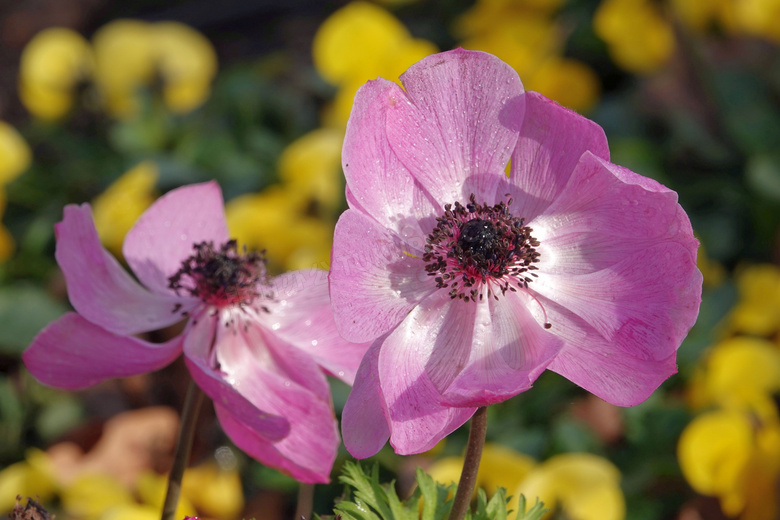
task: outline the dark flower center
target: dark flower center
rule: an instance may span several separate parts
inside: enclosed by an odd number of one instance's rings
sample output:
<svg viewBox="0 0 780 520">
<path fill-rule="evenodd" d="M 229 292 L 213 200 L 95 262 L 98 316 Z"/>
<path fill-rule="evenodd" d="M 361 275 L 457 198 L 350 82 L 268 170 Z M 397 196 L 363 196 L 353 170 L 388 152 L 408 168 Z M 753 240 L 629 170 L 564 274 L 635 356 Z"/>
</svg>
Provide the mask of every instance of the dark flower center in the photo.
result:
<svg viewBox="0 0 780 520">
<path fill-rule="evenodd" d="M 450 288 L 450 298 L 474 301 L 483 298 L 485 293 L 498 299 L 498 295 L 521 288 L 527 288 L 535 275 L 539 254 L 535 249 L 540 243 L 531 236 L 532 229 L 524 225 L 524 219 L 513 216 L 509 211 L 512 199 L 494 205 L 478 204 L 473 193 L 465 206 L 458 202 L 445 205 L 445 214 L 437 219 L 437 226 L 428 237 L 423 258 L 429 276 L 434 276 L 438 288 Z"/>
<path fill-rule="evenodd" d="M 259 296 L 271 296 L 261 292 L 267 283 L 264 254 L 260 252 L 239 253 L 236 240 L 230 240 L 216 249 L 213 242 L 201 242 L 193 245 L 194 253 L 183 262 L 181 267 L 173 276 L 169 277 L 169 287 L 179 294 L 184 293 L 199 298 L 206 304 L 220 308 L 232 305 L 249 305 Z"/>
</svg>

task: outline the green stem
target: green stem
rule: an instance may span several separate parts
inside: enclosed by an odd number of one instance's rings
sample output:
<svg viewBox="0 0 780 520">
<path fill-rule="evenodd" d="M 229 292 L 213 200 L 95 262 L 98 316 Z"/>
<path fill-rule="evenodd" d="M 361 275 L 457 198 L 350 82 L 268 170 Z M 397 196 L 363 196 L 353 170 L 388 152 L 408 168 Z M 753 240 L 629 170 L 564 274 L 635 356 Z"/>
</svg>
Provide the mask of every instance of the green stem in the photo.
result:
<svg viewBox="0 0 780 520">
<path fill-rule="evenodd" d="M 301 483 L 298 492 L 298 500 L 294 520 L 309 520 L 311 516 L 313 508 L 314 486 L 313 484 L 307 484 Z"/>
<path fill-rule="evenodd" d="M 471 419 L 468 442 L 461 475 L 454 500 L 452 509 L 448 520 L 464 520 L 469 507 L 476 483 L 478 470 L 487 430 L 487 407 L 479 407 Z"/>
<path fill-rule="evenodd" d="M 182 412 L 181 424 L 172 466 L 169 474 L 167 490 L 160 520 L 175 520 L 175 515 L 180 495 L 183 475 L 188 462 L 193 442 L 197 418 L 204 396 L 199 387 L 191 379 Z"/>
</svg>

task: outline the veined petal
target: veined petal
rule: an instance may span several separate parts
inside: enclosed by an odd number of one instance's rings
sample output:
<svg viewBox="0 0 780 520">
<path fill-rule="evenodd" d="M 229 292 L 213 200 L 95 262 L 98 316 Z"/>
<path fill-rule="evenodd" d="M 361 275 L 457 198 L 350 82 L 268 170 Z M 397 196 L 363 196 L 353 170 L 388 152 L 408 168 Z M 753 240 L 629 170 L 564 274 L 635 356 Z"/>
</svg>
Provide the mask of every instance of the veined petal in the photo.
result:
<svg viewBox="0 0 780 520">
<path fill-rule="evenodd" d="M 339 443 L 336 422 L 331 409 L 319 402 L 310 403 L 312 408 L 305 422 L 296 419 L 292 420 L 290 434 L 281 441 L 271 442 L 245 423 L 238 420 L 231 407 L 215 404 L 215 410 L 221 426 L 233 442 L 243 451 L 265 465 L 276 469 L 303 483 L 328 483 Z"/>
<path fill-rule="evenodd" d="M 162 344 L 149 343 L 132 337 L 113 334 L 89 321 L 78 314 L 70 312 L 50 324 L 37 335 L 22 357 L 25 365 L 35 378 L 47 385 L 73 390 L 88 387 L 107 379 L 151 372 L 169 364 L 180 354 L 182 347 L 181 335 Z"/>
<path fill-rule="evenodd" d="M 175 189 L 162 196 L 146 210 L 126 236 L 123 248 L 124 257 L 139 280 L 153 291 L 160 294 L 170 294 L 168 278 L 176 273 L 182 267 L 182 262 L 193 254 L 193 244 L 212 241 L 217 248 L 228 240 L 228 233 L 221 190 L 218 184 L 213 182 L 191 185 Z"/>
<path fill-rule="evenodd" d="M 184 350 L 186 363 L 194 380 L 216 405 L 228 407 L 236 418 L 257 434 L 270 442 L 278 441 L 290 433 L 291 426 L 285 417 L 271 410 L 262 408 L 239 390 L 235 383 L 235 377 L 231 381 L 226 373 L 215 368 L 214 344 L 218 326 L 217 319 L 204 314 L 193 320 L 191 328 L 185 332 Z M 233 341 L 242 342 L 237 335 Z M 229 335 L 226 340 L 231 340 Z"/>
<path fill-rule="evenodd" d="M 363 356 L 370 343 L 354 343 L 344 340 L 337 331 L 330 302 L 326 271 L 312 269 L 286 273 L 273 279 L 272 284 L 274 300 L 266 305 L 270 311 L 266 316 L 261 316 L 275 335 L 294 345 L 302 351 L 311 356 L 314 361 L 331 374 L 351 385 Z"/>
<path fill-rule="evenodd" d="M 191 310 L 199 303 L 195 300 L 154 294 L 141 287 L 109 252 L 102 247 L 93 221 L 90 206 L 85 204 L 80 206 L 69 205 L 64 208 L 64 218 L 55 228 L 57 237 L 56 258 L 64 274 L 71 303 L 84 318 L 116 334 L 128 335 L 162 328 L 181 320 L 180 313 L 174 313 L 174 309 Z"/>
<path fill-rule="evenodd" d="M 387 112 L 387 136 L 394 152 L 409 171 L 440 204 L 460 200 L 462 184 L 469 175 L 503 172 L 517 141 L 525 106 L 522 83 L 514 70 L 496 57 L 486 53 L 458 49 L 426 57 L 408 69 L 400 78 L 409 96 L 396 97 Z"/>
<path fill-rule="evenodd" d="M 583 153 L 589 151 L 605 160 L 609 160 L 609 148 L 603 130 L 597 124 L 535 92 L 526 92 L 526 111 L 517 145 L 512 155 L 510 181 L 524 192 L 523 196 L 515 198 L 515 213 L 529 221 L 544 211 L 562 192 Z"/>
<path fill-rule="evenodd" d="M 382 343 L 381 339 L 373 343 L 361 361 L 354 384 L 342 412 L 341 427 L 345 447 L 355 457 L 359 459 L 370 457 L 377 453 L 390 438 L 390 430 L 388 424 L 388 412 L 379 382 L 378 365 L 379 351 Z"/>
<path fill-rule="evenodd" d="M 381 78 L 367 83 L 357 91 L 346 131 L 342 155 L 342 164 L 349 192 L 360 208 L 384 226 L 421 248 L 428 230 L 421 230 L 419 219 L 426 217 L 432 221 L 441 208 L 436 208 L 406 167 L 400 161 L 391 148 L 386 134 L 385 115 L 389 107 L 406 98 L 406 93 L 396 84 Z"/>
<path fill-rule="evenodd" d="M 219 401 L 221 409 L 220 417 L 226 432 L 237 445 L 262 462 L 276 467 L 307 482 L 327 482 L 339 442 L 335 418 L 330 399 L 329 387 L 324 375 L 308 355 L 265 330 L 256 322 L 249 320 L 240 323 L 237 317 L 235 323 L 227 327 L 222 323 L 217 326 L 214 353 L 221 377 L 237 392 L 260 412 L 285 419 L 290 431 L 282 438 L 272 438 L 238 413 L 232 402 Z"/>
<path fill-rule="evenodd" d="M 468 305 L 461 301 L 452 301 L 445 291 L 437 291 L 418 305 L 400 325 L 383 340 L 379 340 L 378 374 L 387 409 L 391 435 L 389 440 L 398 454 L 418 453 L 431 448 L 439 441 L 465 422 L 476 411 L 476 406 L 460 408 L 441 404 L 441 389 L 446 388 L 467 362 L 474 323 L 474 306 L 462 307 L 458 313 L 457 305 Z M 447 353 L 451 356 L 447 365 L 438 363 Z"/>
<path fill-rule="evenodd" d="M 336 325 L 341 335 L 349 341 L 358 342 L 370 341 L 394 328 L 423 297 L 435 289 L 435 285 L 425 271 L 421 257 L 423 252 L 404 242 L 381 227 L 373 220 L 356 210 L 347 210 L 341 216 L 335 228 L 331 270 L 329 276 L 330 290 Z"/>
<path fill-rule="evenodd" d="M 562 343 L 560 339 L 543 328 L 543 324 L 536 321 L 528 309 L 539 304 L 523 291 L 516 293 L 508 292 L 497 300 L 488 297 L 484 301 L 464 303 L 475 306 L 474 327 L 470 343 L 469 356 L 464 368 L 443 392 L 442 403 L 454 406 L 483 406 L 508 399 L 529 388 L 560 350 Z M 452 361 L 442 355 L 438 362 L 445 364 Z M 453 305 L 465 305 L 462 301 Z"/>
</svg>

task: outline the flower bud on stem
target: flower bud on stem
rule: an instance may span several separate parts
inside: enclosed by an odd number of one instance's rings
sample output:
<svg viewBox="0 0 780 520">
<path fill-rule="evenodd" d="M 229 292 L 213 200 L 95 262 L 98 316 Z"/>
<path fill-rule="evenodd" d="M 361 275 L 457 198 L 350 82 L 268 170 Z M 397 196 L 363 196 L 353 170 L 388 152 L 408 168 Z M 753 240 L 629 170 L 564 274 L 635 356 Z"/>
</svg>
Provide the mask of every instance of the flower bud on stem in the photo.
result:
<svg viewBox="0 0 780 520">
<path fill-rule="evenodd" d="M 471 418 L 468 442 L 461 475 L 450 514 L 449 520 L 463 520 L 469 508 L 476 482 L 483 447 L 486 435 L 487 423 L 487 407 L 479 407 Z"/>
<path fill-rule="evenodd" d="M 188 463 L 194 436 L 198 415 L 204 396 L 202 391 L 192 379 L 189 386 L 183 407 L 179 435 L 175 451 L 173 464 L 169 473 L 168 484 L 162 512 L 161 520 L 175 520 L 175 515 L 181 491 L 183 474 Z"/>
</svg>

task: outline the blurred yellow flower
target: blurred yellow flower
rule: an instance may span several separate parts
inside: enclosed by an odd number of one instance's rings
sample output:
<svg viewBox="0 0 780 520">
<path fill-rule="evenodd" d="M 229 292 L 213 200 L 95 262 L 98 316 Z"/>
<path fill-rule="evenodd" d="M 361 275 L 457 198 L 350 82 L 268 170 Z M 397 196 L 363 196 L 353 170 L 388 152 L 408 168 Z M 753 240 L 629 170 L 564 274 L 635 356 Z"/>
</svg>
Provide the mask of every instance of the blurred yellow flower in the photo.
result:
<svg viewBox="0 0 780 520">
<path fill-rule="evenodd" d="M 526 83 L 526 88 L 539 92 L 565 106 L 579 112 L 586 112 L 593 108 L 598 100 L 600 92 L 600 83 L 597 75 L 592 69 L 583 63 L 572 59 L 566 58 L 553 57 L 543 62 L 535 74 L 530 77 L 530 81 Z"/>
<path fill-rule="evenodd" d="M 732 406 L 744 408 L 756 407 L 763 401 L 762 397 L 770 395 L 780 390 L 780 350 L 775 344 L 763 339 L 747 337 L 735 337 L 727 339 L 715 346 L 706 359 L 700 383 L 703 391 L 702 406 L 715 404 L 728 407 Z"/>
<path fill-rule="evenodd" d="M 0 121 L 0 186 L 9 183 L 29 168 L 32 158 L 31 150 L 24 139 L 15 128 L 7 123 Z"/>
<path fill-rule="evenodd" d="M 468 49 L 485 51 L 497 56 L 517 71 L 527 89 L 537 91 L 569 108 L 585 113 L 595 105 L 600 91 L 600 84 L 596 74 L 587 64 L 561 56 L 566 33 L 555 18 L 555 13 L 562 4 L 560 0 L 480 0 L 457 20 L 454 31 L 461 39 L 461 46 Z"/>
<path fill-rule="evenodd" d="M 12 464 L 0 470 L 0 513 L 11 511 L 15 504 L 17 495 L 24 497 L 36 497 L 41 501 L 46 501 L 53 495 L 57 487 L 53 467 L 46 453 L 36 449 L 29 449 L 26 453 L 26 460 Z"/>
<path fill-rule="evenodd" d="M 117 256 L 121 256 L 121 250 L 125 235 L 144 211 L 149 207 L 156 198 L 154 190 L 158 177 L 158 170 L 156 164 L 150 161 L 144 161 L 122 175 L 100 195 L 92 202 L 92 209 L 96 227 L 102 243 L 113 253 Z"/>
<path fill-rule="evenodd" d="M 573 520 L 622 520 L 625 516 L 625 500 L 620 487 L 620 471 L 606 459 L 587 453 L 567 453 L 552 457 L 534 468 L 516 489 L 515 494 L 522 494 L 531 500 L 536 497 L 552 510 L 543 518 L 551 518 L 556 508 L 562 509 L 565 516 Z"/>
<path fill-rule="evenodd" d="M 739 299 L 726 320 L 727 333 L 741 333 L 760 336 L 771 336 L 780 329 L 780 268 L 772 264 L 762 264 L 744 267 L 737 272 L 736 279 Z"/>
<path fill-rule="evenodd" d="M 192 503 L 199 513 L 209 517 L 227 520 L 238 518 L 244 507 L 244 498 L 240 476 L 236 469 L 223 469 L 214 462 L 209 462 L 188 469 L 185 473 L 182 484 L 182 492 Z"/>
<path fill-rule="evenodd" d="M 14 127 L 0 120 L 0 216 L 5 212 L 6 199 L 4 186 L 15 179 L 31 166 L 32 156 L 31 150 L 23 138 Z M 15 246 L 13 238 L 9 231 L 0 224 L 0 262 L 7 260 L 13 253 Z"/>
<path fill-rule="evenodd" d="M 164 504 L 168 481 L 167 475 L 163 475 L 152 472 L 144 472 L 139 477 L 135 485 L 135 490 L 142 504 L 149 506 L 159 513 L 161 511 Z M 180 495 L 175 514 L 175 518 L 183 518 L 186 516 L 196 516 L 196 511 L 189 497 L 182 493 Z M 136 507 L 140 504 L 134 503 L 132 505 Z"/>
<path fill-rule="evenodd" d="M 344 194 L 343 176 L 341 170 L 341 150 L 343 142 L 343 132 L 335 129 L 321 128 L 308 133 L 287 146 L 279 159 L 278 170 L 280 180 L 294 192 L 301 195 L 303 200 L 307 205 L 313 202 L 329 211 L 336 211 L 343 202 Z"/>
<path fill-rule="evenodd" d="M 217 61 L 215 52 L 209 41 L 198 31 L 181 23 L 173 22 L 148 23 L 136 20 L 117 20 L 107 24 L 97 31 L 93 39 L 95 58 L 95 78 L 108 112 L 117 117 L 132 116 L 139 108 L 138 89 L 151 85 L 157 74 L 161 80 L 163 99 L 170 110 L 176 113 L 186 113 L 200 106 L 210 94 L 211 82 L 217 70 Z"/>
<path fill-rule="evenodd" d="M 675 38 L 671 25 L 663 16 L 655 2 L 648 0 L 603 0 L 595 13 L 593 22 L 595 33 L 607 43 L 609 52 L 616 64 L 627 71 L 640 74 L 652 73 L 667 63 L 675 48 Z"/>
<path fill-rule="evenodd" d="M 104 474 L 95 474 L 86 474 L 79 477 L 72 483 L 61 490 L 60 496 L 65 513 L 70 516 L 86 520 L 98 520 L 104 513 L 117 506 L 136 504 L 131 491 L 118 481 Z"/>
<path fill-rule="evenodd" d="M 536 461 L 531 457 L 499 444 L 491 443 L 486 443 L 484 447 L 478 473 L 475 491 L 481 488 L 490 496 L 496 493 L 499 488 L 504 488 L 510 495 L 527 476 L 536 465 Z M 457 483 L 459 480 L 464 457 L 454 456 L 438 459 L 427 471 L 434 480 L 443 484 Z M 517 510 L 519 497 L 515 494 L 511 498 L 507 508 Z"/>
<path fill-rule="evenodd" d="M 34 116 L 46 120 L 56 120 L 65 115 L 72 106 L 76 87 L 79 82 L 85 80 L 91 72 L 92 64 L 91 51 L 88 42 L 79 34 L 67 28 L 50 28 L 37 33 L 23 50 L 20 61 L 19 80 L 19 93 L 21 101 Z"/>
<path fill-rule="evenodd" d="M 389 12 L 376 5 L 358 1 L 349 4 L 335 12 L 323 22 L 314 37 L 312 53 L 315 66 L 322 77 L 339 88 L 334 105 L 326 116 L 327 124 L 341 128 L 346 124 L 355 93 L 360 85 L 379 76 L 394 80 L 411 65 L 426 56 L 438 52 L 436 46 L 427 41 L 413 38 L 404 25 Z"/>
<path fill-rule="evenodd" d="M 329 265 L 332 240 L 333 224 L 307 215 L 300 210 L 301 195 L 282 185 L 273 185 L 260 193 L 243 195 L 229 201 L 226 205 L 226 214 L 230 235 L 238 240 L 239 244 L 251 250 L 266 250 L 269 268 L 273 272 L 317 267 L 324 268 Z"/>
<path fill-rule="evenodd" d="M 735 410 L 716 410 L 697 416 L 683 431 L 678 444 L 678 458 L 684 477 L 695 490 L 703 494 L 718 497 L 724 513 L 730 516 L 738 516 L 742 520 L 770 520 L 776 518 L 778 507 L 775 488 L 780 472 L 780 427 L 776 419 L 765 423 L 756 422 L 753 415 Z"/>
</svg>

